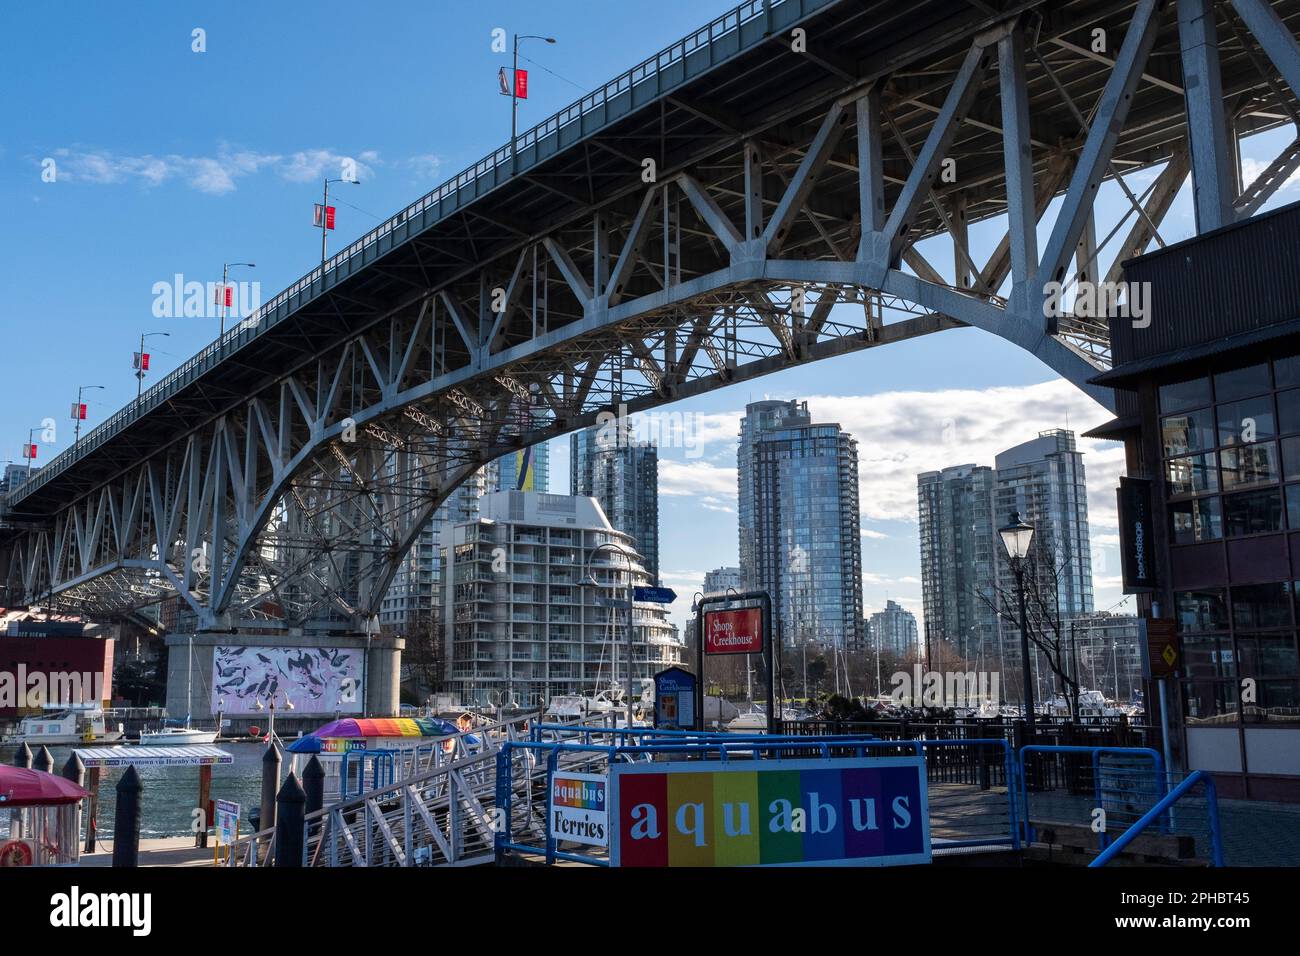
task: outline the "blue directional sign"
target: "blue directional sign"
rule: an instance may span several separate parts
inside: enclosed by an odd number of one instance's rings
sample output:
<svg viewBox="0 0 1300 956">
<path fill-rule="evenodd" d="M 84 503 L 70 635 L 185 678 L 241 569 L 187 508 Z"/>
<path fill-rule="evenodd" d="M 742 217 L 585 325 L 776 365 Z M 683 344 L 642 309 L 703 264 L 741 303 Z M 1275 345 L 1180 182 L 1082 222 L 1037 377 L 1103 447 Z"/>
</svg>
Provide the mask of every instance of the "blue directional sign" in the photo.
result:
<svg viewBox="0 0 1300 956">
<path fill-rule="evenodd" d="M 634 587 L 634 600 L 644 602 L 665 604 L 674 602 L 678 596 L 671 588 L 655 587 Z"/>
</svg>

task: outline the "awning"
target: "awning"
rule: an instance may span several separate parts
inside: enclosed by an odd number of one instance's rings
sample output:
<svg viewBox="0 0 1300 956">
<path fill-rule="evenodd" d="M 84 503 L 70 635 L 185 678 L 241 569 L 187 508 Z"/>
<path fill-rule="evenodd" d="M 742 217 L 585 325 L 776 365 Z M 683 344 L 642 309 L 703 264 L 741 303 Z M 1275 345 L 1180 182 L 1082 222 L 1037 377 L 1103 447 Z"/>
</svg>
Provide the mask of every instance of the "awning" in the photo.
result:
<svg viewBox="0 0 1300 956">
<path fill-rule="evenodd" d="M 132 766 L 138 767 L 205 766 L 234 763 L 234 755 L 215 746 L 206 745 L 157 747 L 125 746 L 74 749 L 73 753 L 77 755 L 87 769 L 99 769 Z"/>
<path fill-rule="evenodd" d="M 1293 335 L 1300 335 L 1300 318 L 1251 330 L 1208 342 L 1186 347 L 1123 363 L 1090 379 L 1091 384 L 1123 388 L 1130 387 L 1143 377 L 1151 373 L 1175 368 L 1180 365 L 1197 362 Z"/>
<path fill-rule="evenodd" d="M 344 718 L 328 723 L 312 733 L 293 741 L 288 748 L 289 752 L 307 754 L 355 749 L 369 739 L 388 738 L 444 737 L 459 734 L 461 730 L 451 721 L 433 718 Z"/>
<path fill-rule="evenodd" d="M 50 806 L 75 803 L 88 796 L 89 792 L 63 777 L 37 770 L 0 765 L 0 809 L 33 806 Z"/>
</svg>

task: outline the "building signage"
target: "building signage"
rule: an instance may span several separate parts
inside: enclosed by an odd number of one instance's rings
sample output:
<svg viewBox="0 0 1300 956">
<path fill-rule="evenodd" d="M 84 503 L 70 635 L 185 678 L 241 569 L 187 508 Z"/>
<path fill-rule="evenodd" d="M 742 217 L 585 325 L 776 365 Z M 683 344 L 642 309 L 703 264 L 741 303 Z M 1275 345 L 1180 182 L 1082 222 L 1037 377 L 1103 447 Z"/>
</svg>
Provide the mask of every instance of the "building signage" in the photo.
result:
<svg viewBox="0 0 1300 956">
<path fill-rule="evenodd" d="M 1143 669 L 1147 679 L 1159 679 L 1173 676 L 1178 668 L 1181 656 L 1175 620 L 1171 619 L 1142 618 L 1143 638 L 1140 644 L 1143 656 Z"/>
<path fill-rule="evenodd" d="M 740 654 L 763 653 L 764 637 L 762 631 L 762 609 L 758 607 L 731 610 L 712 610 L 704 612 L 704 649 L 706 654 Z"/>
<path fill-rule="evenodd" d="M 654 675 L 655 689 L 655 716 L 654 725 L 656 729 L 695 729 L 694 705 L 697 681 L 695 675 L 679 667 L 671 667 Z"/>
<path fill-rule="evenodd" d="M 1124 593 L 1147 593 L 1155 590 L 1155 546 L 1152 513 L 1152 486 L 1150 480 L 1121 477 L 1118 498 L 1122 576 Z"/>
<path fill-rule="evenodd" d="M 760 764 L 714 761 L 611 765 L 613 819 L 611 857 L 613 866 L 652 866 L 854 865 L 877 866 L 929 863 L 931 852 L 925 767 L 921 757 L 869 758 L 764 761 Z"/>
<path fill-rule="evenodd" d="M 548 837 L 558 841 L 574 842 L 607 848 L 609 839 L 608 780 L 602 775 L 557 772 L 552 776 L 549 795 L 548 818 Z"/>
</svg>

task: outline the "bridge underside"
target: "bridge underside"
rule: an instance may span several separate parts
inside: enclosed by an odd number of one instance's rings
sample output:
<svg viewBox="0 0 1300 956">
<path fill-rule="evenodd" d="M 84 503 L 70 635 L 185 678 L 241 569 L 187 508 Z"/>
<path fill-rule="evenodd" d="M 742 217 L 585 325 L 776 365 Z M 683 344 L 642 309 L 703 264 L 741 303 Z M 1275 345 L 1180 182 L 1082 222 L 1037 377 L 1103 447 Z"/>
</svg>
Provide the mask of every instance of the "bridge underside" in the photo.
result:
<svg viewBox="0 0 1300 956">
<path fill-rule="evenodd" d="M 1294 141 L 1252 185 L 1242 188 L 1237 138 L 1295 120 L 1300 2 L 1182 0 L 1161 12 L 1154 0 L 1018 4 L 787 2 L 774 7 L 769 29 L 696 76 L 658 73 L 653 94 L 618 116 L 609 99 L 583 134 L 526 137 L 474 180 L 475 199 L 417 207 L 216 347 L 174 391 L 145 403 L 137 416 L 13 500 L 3 562 L 10 602 L 37 602 L 93 615 L 119 615 L 175 595 L 207 626 L 371 626 L 401 560 L 438 505 L 476 468 L 505 453 L 582 427 L 622 405 L 633 413 L 795 365 L 952 328 L 973 326 L 1012 341 L 1108 406 L 1113 396 L 1086 382 L 1110 361 L 1104 321 L 1045 311 L 1048 284 L 1118 280 L 1122 260 L 1147 248 L 1190 170 L 1201 231 L 1253 213 L 1300 164 Z M 1100 241 L 1093 209 L 1102 182 L 1117 182 L 1131 209 Z M 993 219 L 1006 234 L 984 261 L 974 261 L 968 227 Z M 1049 235 L 1040 252 L 1036 226 L 1056 198 Z M 1154 175 L 1136 193 L 1124 176 L 1152 166 Z M 805 30 L 805 49 L 794 50 L 793 28 Z"/>
</svg>

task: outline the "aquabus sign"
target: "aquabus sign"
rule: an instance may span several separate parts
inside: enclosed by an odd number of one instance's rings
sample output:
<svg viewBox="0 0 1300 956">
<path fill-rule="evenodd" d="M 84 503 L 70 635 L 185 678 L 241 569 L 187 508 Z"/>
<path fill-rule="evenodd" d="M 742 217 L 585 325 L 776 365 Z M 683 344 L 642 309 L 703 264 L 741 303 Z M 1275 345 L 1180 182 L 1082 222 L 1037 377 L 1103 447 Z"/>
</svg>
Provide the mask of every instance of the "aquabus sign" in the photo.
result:
<svg viewBox="0 0 1300 956">
<path fill-rule="evenodd" d="M 744 764 L 716 761 L 612 766 L 610 772 L 613 820 L 610 862 L 616 866 L 652 866 L 855 865 L 884 866 L 930 862 L 930 840 L 927 790 L 923 760 L 917 757 L 766 761 Z"/>
</svg>

